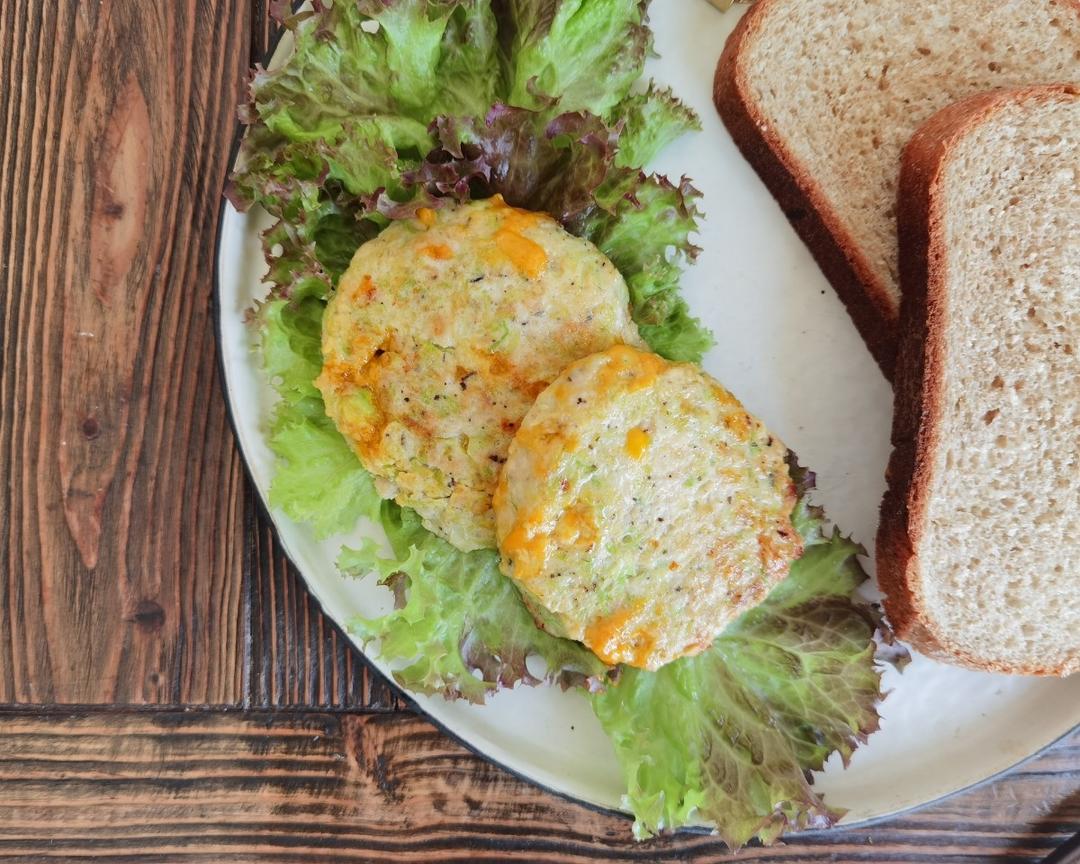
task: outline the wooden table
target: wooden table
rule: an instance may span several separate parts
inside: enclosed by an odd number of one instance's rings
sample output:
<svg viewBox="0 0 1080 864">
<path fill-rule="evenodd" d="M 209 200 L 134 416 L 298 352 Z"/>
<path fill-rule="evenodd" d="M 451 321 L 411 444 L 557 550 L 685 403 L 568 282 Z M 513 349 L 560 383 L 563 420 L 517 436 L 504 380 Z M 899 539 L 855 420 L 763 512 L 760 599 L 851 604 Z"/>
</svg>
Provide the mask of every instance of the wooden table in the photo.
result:
<svg viewBox="0 0 1080 864">
<path fill-rule="evenodd" d="M 271 36 L 265 0 L 8 0 L 0 5 L 0 286 L 0 848 L 0 860 L 35 861 L 443 861 L 732 860 L 712 837 L 689 835 L 634 845 L 626 820 L 587 809 L 522 783 L 442 736 L 367 668 L 311 600 L 259 513 L 229 427 L 218 375 L 211 307 L 216 222 L 235 116 L 249 64 Z M 786 846 L 742 852 L 741 861 L 1035 861 L 1080 826 L 1080 736 L 1074 736 L 1002 779 L 934 806 L 867 828 L 792 836 Z"/>
</svg>

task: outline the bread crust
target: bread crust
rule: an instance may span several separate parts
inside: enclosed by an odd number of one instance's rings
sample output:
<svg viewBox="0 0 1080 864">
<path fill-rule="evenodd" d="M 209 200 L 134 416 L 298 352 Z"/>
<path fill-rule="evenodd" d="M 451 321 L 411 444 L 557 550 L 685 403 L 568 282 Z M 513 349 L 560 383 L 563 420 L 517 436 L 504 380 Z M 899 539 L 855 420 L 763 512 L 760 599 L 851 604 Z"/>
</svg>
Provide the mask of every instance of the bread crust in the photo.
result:
<svg viewBox="0 0 1080 864">
<path fill-rule="evenodd" d="M 728 39 L 716 69 L 713 92 L 714 104 L 740 151 L 760 176 L 840 297 L 886 379 L 892 380 L 896 350 L 897 321 L 886 290 L 828 202 L 820 186 L 772 128 L 752 97 L 743 60 L 743 49 L 753 42 L 774 7 L 782 4 L 782 0 L 758 0 L 744 15 Z"/>
<path fill-rule="evenodd" d="M 885 594 L 885 610 L 897 634 L 927 655 L 980 670 L 1037 675 L 1065 675 L 1080 670 L 1080 659 L 1057 666 L 1035 664 L 1018 667 L 974 656 L 955 645 L 929 612 L 924 601 L 922 574 L 916 552 L 926 531 L 926 512 L 935 452 L 939 444 L 945 369 L 948 361 L 945 328 L 948 300 L 944 231 L 944 171 L 954 146 L 1003 107 L 1016 102 L 1080 94 L 1076 84 L 1056 84 L 994 91 L 967 98 L 936 113 L 918 129 L 902 153 L 897 209 L 902 297 L 900 318 L 901 328 L 894 383 L 893 450 L 887 470 L 888 487 L 882 502 L 876 553 L 878 581 Z"/>
</svg>

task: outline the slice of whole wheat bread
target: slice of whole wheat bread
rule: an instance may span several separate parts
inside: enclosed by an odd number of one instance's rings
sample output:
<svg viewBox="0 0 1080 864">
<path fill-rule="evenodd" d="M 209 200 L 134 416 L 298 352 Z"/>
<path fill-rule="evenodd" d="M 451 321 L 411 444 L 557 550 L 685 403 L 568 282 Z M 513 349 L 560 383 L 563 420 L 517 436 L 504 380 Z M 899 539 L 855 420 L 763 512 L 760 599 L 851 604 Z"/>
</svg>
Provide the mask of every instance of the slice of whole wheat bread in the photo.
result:
<svg viewBox="0 0 1080 864">
<path fill-rule="evenodd" d="M 775 196 L 839 294 L 883 372 L 891 378 L 895 354 L 900 296 L 896 245 L 895 198 L 900 152 L 915 129 L 937 110 L 961 98 L 992 89 L 1062 81 L 1080 82 L 1080 0 L 942 0 L 921 4 L 904 0 L 759 0 L 744 16 L 726 43 L 714 80 L 714 102 L 736 143 Z"/>
<path fill-rule="evenodd" d="M 1070 674 L 1080 667 L 1080 87 L 1061 85 L 993 92 L 973 97 L 938 112 L 917 131 L 903 152 L 898 201 L 903 331 L 896 370 L 893 445 L 877 543 L 878 576 L 889 617 L 898 633 L 925 653 L 980 669 L 1033 674 Z"/>
</svg>

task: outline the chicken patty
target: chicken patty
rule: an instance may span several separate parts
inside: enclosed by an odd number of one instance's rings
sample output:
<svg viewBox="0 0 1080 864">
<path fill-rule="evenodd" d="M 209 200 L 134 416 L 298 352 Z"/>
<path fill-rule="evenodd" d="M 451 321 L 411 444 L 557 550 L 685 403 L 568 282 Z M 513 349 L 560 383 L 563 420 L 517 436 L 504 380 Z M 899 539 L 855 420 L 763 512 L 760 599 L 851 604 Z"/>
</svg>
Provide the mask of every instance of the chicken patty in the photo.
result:
<svg viewBox="0 0 1080 864">
<path fill-rule="evenodd" d="M 513 434 L 537 395 L 572 361 L 617 343 L 642 344 L 630 315 L 627 285 L 613 264 L 590 242 L 570 235 L 551 217 L 510 207 L 498 197 L 439 210 L 421 210 L 417 218 L 395 223 L 356 252 L 326 310 L 322 332 L 323 369 L 317 381 L 329 415 L 375 480 L 380 493 L 418 511 L 425 526 L 464 550 L 496 546 L 491 497 Z"/>
<path fill-rule="evenodd" d="M 760 602 L 802 552 L 802 542 L 790 520 L 797 496 L 786 463 L 786 448 L 724 388 L 695 365 L 670 362 L 630 346 L 615 346 L 571 364 L 537 399 L 514 438 L 494 499 L 502 570 L 515 582 L 540 625 L 553 634 L 582 641 L 605 662 L 654 669 L 677 658 L 703 651 L 734 617 Z"/>
</svg>

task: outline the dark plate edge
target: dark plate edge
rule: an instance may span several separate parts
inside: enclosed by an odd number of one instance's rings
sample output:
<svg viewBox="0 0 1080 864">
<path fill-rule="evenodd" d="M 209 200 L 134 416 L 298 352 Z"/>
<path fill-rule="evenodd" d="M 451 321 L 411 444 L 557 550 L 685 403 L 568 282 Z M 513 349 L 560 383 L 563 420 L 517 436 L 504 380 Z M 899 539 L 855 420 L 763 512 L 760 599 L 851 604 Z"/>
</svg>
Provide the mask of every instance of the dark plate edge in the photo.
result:
<svg viewBox="0 0 1080 864">
<path fill-rule="evenodd" d="M 219 381 L 225 400 L 227 415 L 237 446 L 249 488 L 254 490 L 259 512 L 273 529 L 276 542 L 289 563 L 300 576 L 317 608 L 367 671 L 383 678 L 410 709 L 460 746 L 518 779 L 568 802 L 595 812 L 631 821 L 634 817 L 629 813 L 589 802 L 535 780 L 484 753 L 423 710 L 403 687 L 377 669 L 333 616 L 326 611 L 319 599 L 307 584 L 306 577 L 277 536 L 277 525 L 262 491 L 254 481 L 247 454 L 242 446 L 227 377 L 222 346 L 223 342 L 220 267 L 222 228 L 228 201 L 224 196 L 223 184 L 215 231 L 211 311 L 218 351 L 216 361 Z M 883 815 L 851 823 L 840 822 L 833 828 L 822 831 L 799 831 L 784 833 L 783 838 L 816 836 L 825 833 L 876 826 L 886 821 L 909 815 L 927 807 L 994 782 L 1038 757 L 1080 729 L 1080 722 L 1034 752 L 987 777 L 927 801 Z M 227 172 L 231 174 L 246 127 L 238 119 L 227 163 Z M 278 46 L 284 30 L 274 36 L 269 46 L 257 62 L 264 66 L 268 65 Z M 684 826 L 673 833 L 712 834 L 706 826 Z M 298 0 L 293 7 L 298 9 L 304 0 Z M 760 846 L 756 839 L 747 845 Z"/>
</svg>

